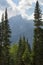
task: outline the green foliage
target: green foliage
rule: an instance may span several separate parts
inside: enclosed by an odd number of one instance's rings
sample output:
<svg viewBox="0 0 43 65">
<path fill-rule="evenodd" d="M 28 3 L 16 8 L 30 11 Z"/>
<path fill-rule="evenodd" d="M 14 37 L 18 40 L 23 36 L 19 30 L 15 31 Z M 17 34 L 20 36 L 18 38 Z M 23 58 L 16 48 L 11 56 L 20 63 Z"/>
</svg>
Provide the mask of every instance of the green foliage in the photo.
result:
<svg viewBox="0 0 43 65">
<path fill-rule="evenodd" d="M 30 54 L 28 50 L 29 49 L 26 49 L 22 57 L 23 60 L 25 65 L 31 64 L 30 63 Z"/>
<path fill-rule="evenodd" d="M 18 44 L 18 46 L 17 57 L 17 64 L 19 65 L 23 65 L 21 64 L 25 65 L 24 64 L 22 60 L 22 56 L 24 52 L 25 48 L 25 38 L 22 39 L 21 36 Z"/>
<path fill-rule="evenodd" d="M 19 41 L 18 53 L 18 55 L 17 53 L 18 57 L 22 57 L 23 54 L 25 49 L 25 38 L 22 39 L 21 37 Z"/>
<path fill-rule="evenodd" d="M 43 65 L 43 52 L 42 49 L 43 51 L 42 45 L 43 47 L 43 39 L 42 41 L 43 34 L 43 30 L 41 26 L 42 26 L 41 16 L 42 18 L 41 13 L 40 7 L 38 2 L 37 0 L 36 5 L 34 15 L 34 21 L 35 25 L 34 32 L 34 36 L 33 49 L 33 65 Z"/>
<path fill-rule="evenodd" d="M 2 31 L 4 31 L 3 35 L 4 39 L 3 41 L 4 51 L 4 64 L 9 65 L 10 57 L 9 49 L 10 47 L 10 39 L 9 41 L 10 35 L 10 29 L 8 20 L 7 13 L 7 8 L 5 11 L 5 21 L 3 22 L 4 24 L 4 30 Z"/>
<path fill-rule="evenodd" d="M 1 31 L 2 33 L 1 26 L 1 22 L 0 24 L 0 65 L 2 64 L 2 38 Z"/>
<path fill-rule="evenodd" d="M 17 53 L 18 47 L 18 46 L 19 45 L 15 44 L 11 46 L 10 53 L 13 54 L 14 57 Z"/>
<path fill-rule="evenodd" d="M 31 50 L 30 46 L 27 39 L 27 42 L 24 36 L 22 39 L 21 36 L 18 44 L 16 44 L 12 45 L 10 51 L 11 54 L 13 59 L 14 59 L 14 64 L 17 65 L 30 65 L 31 63 Z"/>
<path fill-rule="evenodd" d="M 27 39 L 27 42 L 25 44 L 25 49 L 24 53 L 22 57 L 23 60 L 25 65 L 30 65 L 31 61 L 31 56 L 30 58 L 31 53 L 31 49 L 29 44 Z"/>
<path fill-rule="evenodd" d="M 30 64 L 31 60 L 30 59 L 31 49 L 29 44 L 26 40 L 24 36 L 23 38 L 20 37 L 18 49 L 17 56 L 17 61 L 18 65 L 26 65 Z"/>
<path fill-rule="evenodd" d="M 7 8 L 5 11 L 5 18 L 3 13 L 2 18 L 2 20 L 0 28 L 1 33 L 0 31 L 0 41 L 1 47 L 0 48 L 2 48 L 1 53 L 2 51 L 1 56 L 2 57 L 1 60 L 2 60 L 1 65 L 4 65 L 2 64 L 6 65 L 10 65 L 10 55 L 9 51 L 10 45 L 10 38 L 9 40 L 10 36 L 10 32 L 11 34 L 9 24 L 7 16 Z M 4 59 L 4 60 L 3 61 L 3 59 Z"/>
<path fill-rule="evenodd" d="M 41 22 L 42 18 L 41 9 L 40 10 L 39 2 L 37 0 L 36 5 L 34 14 L 34 18 L 35 26 L 37 26 L 37 27 L 42 25 L 42 20 Z"/>
<path fill-rule="evenodd" d="M 18 46 L 19 45 L 15 44 L 11 46 L 10 51 L 11 56 L 14 62 L 14 65 L 16 65 L 17 58 L 17 54 Z"/>
<path fill-rule="evenodd" d="M 4 23 L 2 23 L 4 20 L 4 15 L 2 13 L 2 22 L 0 24 L 0 65 L 3 65 L 3 33 L 2 24 Z"/>
</svg>

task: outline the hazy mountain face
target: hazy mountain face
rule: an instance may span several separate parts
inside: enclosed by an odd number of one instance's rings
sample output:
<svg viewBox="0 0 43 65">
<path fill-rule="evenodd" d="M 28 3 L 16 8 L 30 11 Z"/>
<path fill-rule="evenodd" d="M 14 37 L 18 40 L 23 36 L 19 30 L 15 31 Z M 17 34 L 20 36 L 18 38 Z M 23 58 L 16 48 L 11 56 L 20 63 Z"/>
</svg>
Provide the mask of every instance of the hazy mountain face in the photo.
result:
<svg viewBox="0 0 43 65">
<path fill-rule="evenodd" d="M 24 37 L 28 38 L 30 44 L 32 44 L 33 36 L 34 24 L 32 20 L 28 20 L 30 21 L 24 19 L 23 20 L 21 16 L 15 16 L 17 17 L 12 17 L 9 21 L 10 27 L 12 32 L 11 35 L 11 39 L 12 43 L 17 42 L 18 42 L 18 41 L 21 35 L 22 36 L 26 36 Z"/>
</svg>

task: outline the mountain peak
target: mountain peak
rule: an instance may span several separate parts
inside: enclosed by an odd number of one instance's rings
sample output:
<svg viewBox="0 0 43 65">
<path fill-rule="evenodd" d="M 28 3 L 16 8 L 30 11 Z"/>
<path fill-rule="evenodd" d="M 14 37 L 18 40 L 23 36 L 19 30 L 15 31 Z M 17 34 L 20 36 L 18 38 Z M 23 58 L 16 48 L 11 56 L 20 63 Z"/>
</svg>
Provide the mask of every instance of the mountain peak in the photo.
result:
<svg viewBox="0 0 43 65">
<path fill-rule="evenodd" d="M 24 19 L 20 16 L 15 16 L 17 17 L 12 17 L 9 21 L 10 27 L 12 32 L 11 37 L 11 39 L 12 43 L 17 42 L 18 42 L 18 41 L 21 35 L 22 37 L 23 35 L 27 38 L 28 38 L 29 41 L 31 45 L 32 43 L 33 37 L 33 33 L 34 25 L 32 20 L 28 20 L 30 21 Z"/>
</svg>

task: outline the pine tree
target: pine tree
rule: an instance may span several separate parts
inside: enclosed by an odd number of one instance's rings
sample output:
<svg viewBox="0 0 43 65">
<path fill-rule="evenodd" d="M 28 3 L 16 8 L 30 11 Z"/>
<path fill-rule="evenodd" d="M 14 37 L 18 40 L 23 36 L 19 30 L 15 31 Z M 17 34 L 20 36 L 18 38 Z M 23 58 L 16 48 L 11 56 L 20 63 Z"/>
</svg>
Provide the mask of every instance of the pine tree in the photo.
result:
<svg viewBox="0 0 43 65">
<path fill-rule="evenodd" d="M 25 49 L 24 53 L 22 57 L 25 65 L 30 65 L 31 63 L 31 56 L 30 58 L 31 52 L 31 48 L 29 42 L 28 44 L 28 39 L 25 44 Z"/>
<path fill-rule="evenodd" d="M 2 65 L 2 33 L 1 26 L 1 22 L 0 24 L 0 65 Z"/>
<path fill-rule="evenodd" d="M 42 20 L 41 22 L 42 18 L 42 15 L 39 3 L 37 0 L 36 5 L 34 15 L 34 22 L 36 27 L 40 27 L 42 24 Z"/>
<path fill-rule="evenodd" d="M 38 0 L 36 3 L 36 5 L 34 15 L 34 20 L 35 26 L 34 33 L 34 37 L 33 50 L 33 65 L 43 65 L 43 38 L 42 40 L 43 36 L 43 30 L 41 26 L 42 26 L 42 22 L 41 19 L 42 21 L 41 17 L 42 19 L 41 13 L 41 11 Z"/>
<path fill-rule="evenodd" d="M 7 13 L 7 9 L 6 7 L 5 14 L 5 19 L 3 23 L 2 22 L 2 27 L 3 31 L 2 29 L 3 33 L 3 41 L 4 53 L 4 65 L 9 65 L 10 59 L 10 55 L 9 51 L 10 47 L 10 33 L 11 33 L 9 24 L 8 19 Z"/>
<path fill-rule="evenodd" d="M 27 39 L 27 42 L 24 35 L 23 38 L 20 37 L 18 49 L 18 53 L 17 54 L 18 58 L 17 61 L 18 59 L 17 65 L 30 65 L 31 64 L 31 60 L 30 56 L 31 54 L 31 50 L 30 46 Z"/>
<path fill-rule="evenodd" d="M 4 20 L 4 14 L 2 14 L 2 19 L 0 25 L 0 65 L 3 65 L 3 40 L 2 42 L 3 38 L 3 36 L 2 32 L 3 34 L 2 27 L 2 23 Z"/>
<path fill-rule="evenodd" d="M 4 42 L 4 14 L 2 14 L 2 20 L 1 24 L 2 30 L 2 46 Z"/>
<path fill-rule="evenodd" d="M 18 64 L 16 65 L 24 65 L 24 63 L 22 59 L 23 54 L 25 50 L 25 37 L 23 37 L 23 39 L 20 37 L 18 49 L 17 56 L 18 60 L 17 58 L 18 62 L 17 61 Z"/>
<path fill-rule="evenodd" d="M 21 65 L 21 50 L 22 46 L 21 48 L 22 44 L 22 40 L 20 36 L 19 43 L 19 44 L 17 52 L 17 63 L 16 61 L 17 64 L 15 65 Z"/>
</svg>

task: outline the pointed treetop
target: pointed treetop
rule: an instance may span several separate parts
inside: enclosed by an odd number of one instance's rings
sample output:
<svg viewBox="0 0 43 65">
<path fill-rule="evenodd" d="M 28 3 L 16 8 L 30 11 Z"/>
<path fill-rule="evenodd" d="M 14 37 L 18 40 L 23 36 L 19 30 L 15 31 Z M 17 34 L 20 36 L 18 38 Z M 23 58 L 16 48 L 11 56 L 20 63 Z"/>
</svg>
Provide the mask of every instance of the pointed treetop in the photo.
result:
<svg viewBox="0 0 43 65">
<path fill-rule="evenodd" d="M 35 2 L 40 2 L 38 0 Z"/>
<path fill-rule="evenodd" d="M 36 3 L 37 6 L 39 6 L 39 0 L 37 0 Z"/>
<path fill-rule="evenodd" d="M 39 2 L 38 0 L 36 1 L 36 5 L 40 3 Z"/>
<path fill-rule="evenodd" d="M 7 19 L 7 7 L 5 10 L 5 19 Z"/>
<path fill-rule="evenodd" d="M 7 7 L 5 10 L 5 14 L 7 11 Z"/>
</svg>

